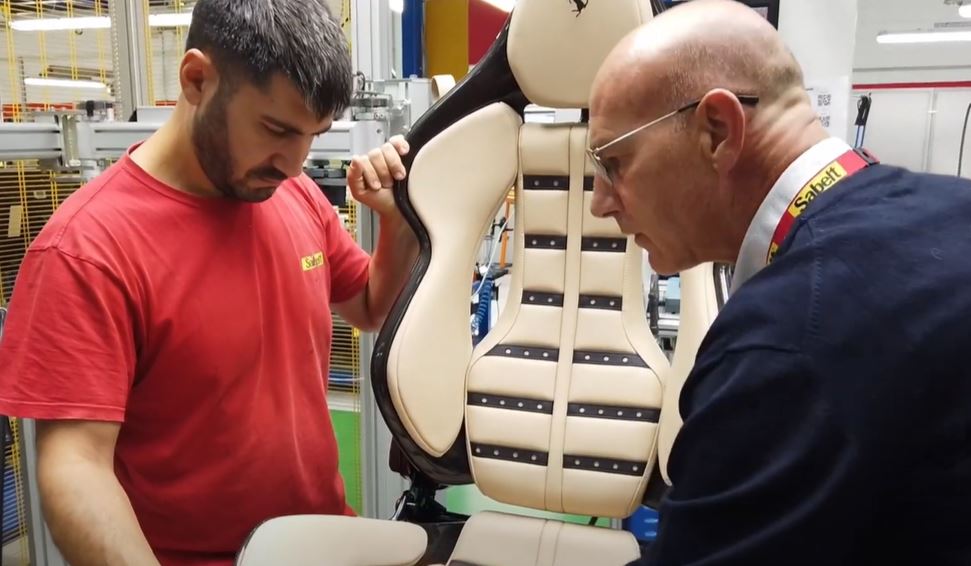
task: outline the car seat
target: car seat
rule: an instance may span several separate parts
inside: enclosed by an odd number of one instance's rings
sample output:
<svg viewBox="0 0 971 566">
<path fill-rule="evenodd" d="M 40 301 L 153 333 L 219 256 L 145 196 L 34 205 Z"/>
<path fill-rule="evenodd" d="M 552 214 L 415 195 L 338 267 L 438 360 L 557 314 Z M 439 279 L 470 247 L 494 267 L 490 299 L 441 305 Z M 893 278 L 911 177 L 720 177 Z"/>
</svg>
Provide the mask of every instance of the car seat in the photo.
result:
<svg viewBox="0 0 971 566">
<path fill-rule="evenodd" d="M 551 564 L 620 565 L 639 558 L 641 548 L 631 532 L 497 512 L 482 512 L 467 518 L 447 511 L 435 498 L 440 488 L 473 483 L 492 500 L 548 512 L 618 519 L 629 517 L 644 501 L 650 484 L 655 495 L 664 492 L 666 454 L 680 425 L 676 402 L 681 383 L 651 332 L 645 313 L 640 249 L 609 219 L 596 218 L 589 212 L 594 182 L 586 123 L 524 124 L 524 108 L 530 103 L 553 108 L 586 109 L 592 81 L 605 56 L 621 38 L 661 11 L 662 3 L 645 0 L 520 0 L 485 59 L 417 122 L 407 137 L 412 151 L 404 160 L 410 176 L 395 186 L 396 202 L 419 239 L 421 252 L 410 278 L 377 337 L 371 364 L 371 383 L 379 409 L 393 436 L 392 467 L 412 481 L 391 521 L 303 515 L 273 519 L 256 528 L 238 555 L 239 566 L 322 564 L 422 564 L 530 566 Z M 516 208 L 509 297 L 495 327 L 474 346 L 469 321 L 470 279 L 482 236 L 494 220 L 496 211 L 514 187 Z M 684 299 L 675 368 L 686 374 L 718 304 L 711 264 L 683 274 Z"/>
</svg>

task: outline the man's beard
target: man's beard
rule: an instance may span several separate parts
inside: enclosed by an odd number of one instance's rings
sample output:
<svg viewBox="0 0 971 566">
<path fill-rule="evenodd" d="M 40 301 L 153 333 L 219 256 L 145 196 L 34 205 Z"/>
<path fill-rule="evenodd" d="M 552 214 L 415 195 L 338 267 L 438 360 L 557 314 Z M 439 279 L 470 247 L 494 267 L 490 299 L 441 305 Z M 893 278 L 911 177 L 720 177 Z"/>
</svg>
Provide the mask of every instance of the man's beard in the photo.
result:
<svg viewBox="0 0 971 566">
<path fill-rule="evenodd" d="M 272 167 L 259 169 L 248 172 L 243 178 L 233 179 L 235 164 L 229 146 L 228 126 L 226 117 L 228 97 L 221 87 L 204 110 L 200 109 L 195 118 L 191 137 L 196 156 L 204 173 L 219 193 L 228 198 L 248 202 L 263 202 L 273 195 L 274 191 L 248 191 L 245 183 L 248 178 L 281 182 L 288 177 Z"/>
</svg>

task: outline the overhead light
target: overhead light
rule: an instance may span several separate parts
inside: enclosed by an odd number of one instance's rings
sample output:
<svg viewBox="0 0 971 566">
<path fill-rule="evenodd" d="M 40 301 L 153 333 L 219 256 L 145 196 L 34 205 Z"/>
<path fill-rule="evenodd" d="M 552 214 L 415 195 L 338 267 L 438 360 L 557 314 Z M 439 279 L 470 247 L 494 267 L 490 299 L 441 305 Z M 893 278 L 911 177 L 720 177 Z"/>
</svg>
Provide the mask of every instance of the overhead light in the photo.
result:
<svg viewBox="0 0 971 566">
<path fill-rule="evenodd" d="M 959 7 L 959 16 L 966 18 L 971 18 L 971 4 L 964 4 Z"/>
<path fill-rule="evenodd" d="M 971 31 L 933 31 L 929 32 L 884 33 L 877 35 L 877 42 L 881 44 L 906 44 L 929 43 L 958 42 L 971 42 Z"/>
<path fill-rule="evenodd" d="M 483 0 L 487 3 L 503 11 L 507 12 L 511 12 L 515 5 L 515 0 Z"/>
<path fill-rule="evenodd" d="M 107 89 L 107 85 L 103 82 L 91 80 L 58 79 L 38 77 L 30 77 L 24 79 L 24 84 L 28 86 L 56 87 L 61 88 L 105 89 Z"/>
<path fill-rule="evenodd" d="M 192 12 L 149 14 L 149 27 L 183 27 L 191 25 L 192 16 Z"/>
<path fill-rule="evenodd" d="M 404 0 L 389 0 L 389 6 L 391 11 L 397 13 L 403 13 L 404 9 Z"/>
<path fill-rule="evenodd" d="M 97 29 L 107 29 L 111 27 L 111 22 L 110 17 L 104 16 L 94 16 L 90 17 L 58 18 L 20 19 L 9 21 L 10 28 L 17 31 L 49 31 L 72 30 Z"/>
</svg>

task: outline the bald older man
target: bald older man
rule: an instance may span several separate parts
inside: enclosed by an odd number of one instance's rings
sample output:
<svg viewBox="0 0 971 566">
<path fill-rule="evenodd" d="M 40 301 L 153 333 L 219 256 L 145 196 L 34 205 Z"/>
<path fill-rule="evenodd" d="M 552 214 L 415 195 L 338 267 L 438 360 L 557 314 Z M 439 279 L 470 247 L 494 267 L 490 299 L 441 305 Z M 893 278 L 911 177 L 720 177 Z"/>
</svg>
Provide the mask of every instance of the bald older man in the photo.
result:
<svg viewBox="0 0 971 566">
<path fill-rule="evenodd" d="M 773 28 L 748 7 L 727 0 L 697 1 L 666 12 L 625 39 L 607 59 L 596 81 L 591 103 L 590 142 L 598 170 L 593 205 L 595 215 L 612 218 L 646 250 L 657 271 L 672 274 L 704 262 L 735 263 L 733 294 L 707 335 L 679 404 L 685 421 L 671 455 L 669 469 L 674 484 L 662 504 L 659 537 L 644 563 L 666 565 L 867 565 L 872 564 L 971 565 L 971 373 L 967 357 L 971 336 L 971 182 L 922 174 L 880 164 L 826 133 L 811 108 L 798 65 Z"/>
</svg>

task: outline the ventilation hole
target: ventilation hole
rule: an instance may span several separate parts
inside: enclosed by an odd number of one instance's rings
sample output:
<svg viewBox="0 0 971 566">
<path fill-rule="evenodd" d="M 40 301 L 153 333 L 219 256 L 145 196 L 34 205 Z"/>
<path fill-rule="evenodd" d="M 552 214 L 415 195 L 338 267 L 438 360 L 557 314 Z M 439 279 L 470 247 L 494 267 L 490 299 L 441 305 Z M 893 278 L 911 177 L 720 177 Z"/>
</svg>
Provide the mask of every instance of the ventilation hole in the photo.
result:
<svg viewBox="0 0 971 566">
<path fill-rule="evenodd" d="M 639 466 L 635 465 L 631 467 L 634 472 L 638 472 L 639 470 Z"/>
<path fill-rule="evenodd" d="M 591 356 L 589 355 L 585 355 L 584 358 L 587 362 L 588 361 L 591 359 Z"/>
<path fill-rule="evenodd" d="M 590 302 L 591 305 L 596 305 L 597 301 L 594 299 L 593 298 Z"/>
<path fill-rule="evenodd" d="M 585 412 L 585 408 L 580 407 L 582 408 L 579 409 L 579 413 L 584 414 Z"/>
<path fill-rule="evenodd" d="M 514 458 L 518 458 L 518 452 L 513 452 L 512 457 Z"/>
<path fill-rule="evenodd" d="M 574 461 L 575 465 L 578 466 L 582 463 L 578 459 Z"/>
<path fill-rule="evenodd" d="M 613 464 L 612 468 L 615 470 L 617 470 L 619 469 L 619 465 L 617 464 Z"/>
<path fill-rule="evenodd" d="M 604 410 L 603 409 L 599 409 L 598 412 L 599 415 L 603 415 L 604 414 Z"/>
<path fill-rule="evenodd" d="M 618 417 L 622 417 L 623 415 L 623 411 L 617 411 L 617 415 Z"/>
<path fill-rule="evenodd" d="M 608 305 L 612 307 L 616 305 L 616 301 L 611 300 Z"/>
<path fill-rule="evenodd" d="M 524 351 L 524 355 L 525 357 L 529 357 L 530 356 L 530 352 L 528 351 Z"/>
<path fill-rule="evenodd" d="M 542 404 L 538 404 L 537 407 L 538 410 L 542 410 L 543 409 L 543 405 Z"/>
<path fill-rule="evenodd" d="M 532 461 L 536 461 L 538 459 L 537 455 L 532 455 L 531 458 Z"/>
<path fill-rule="evenodd" d="M 551 246 L 555 246 L 556 242 L 554 240 L 550 240 L 550 244 Z"/>
<path fill-rule="evenodd" d="M 475 450 L 475 451 L 477 454 L 481 453 L 481 448 L 477 447 Z"/>
<path fill-rule="evenodd" d="M 595 460 L 594 465 L 594 467 L 597 468 L 599 468 L 600 465 L 598 461 L 597 463 Z"/>
<path fill-rule="evenodd" d="M 613 246 L 611 247 L 616 249 L 618 247 L 618 243 L 616 242 L 615 242 L 611 245 Z"/>
<path fill-rule="evenodd" d="M 494 456 L 499 456 L 500 452 L 499 450 L 494 450 L 493 453 Z"/>
<path fill-rule="evenodd" d="M 603 359 L 604 362 L 608 362 L 610 361 L 610 357 L 608 356 L 604 356 Z"/>
<path fill-rule="evenodd" d="M 642 413 L 641 412 L 637 412 L 636 415 L 636 417 L 640 418 L 642 417 Z"/>
<path fill-rule="evenodd" d="M 535 300 L 535 296 L 529 296 L 529 300 L 530 302 L 534 302 Z"/>
<path fill-rule="evenodd" d="M 502 407 L 503 406 L 506 404 L 505 400 L 500 400 L 499 403 Z"/>
<path fill-rule="evenodd" d="M 547 302 L 552 304 L 554 301 L 555 300 L 551 297 L 550 296 L 547 300 L 549 301 Z"/>
<path fill-rule="evenodd" d="M 522 408 L 523 406 L 524 408 L 524 403 L 522 402 L 518 402 L 518 407 Z"/>
<path fill-rule="evenodd" d="M 481 400 L 481 401 L 483 404 L 487 404 L 488 403 L 488 399 L 485 397 L 484 396 Z"/>
<path fill-rule="evenodd" d="M 622 360 L 623 363 L 627 363 L 629 362 L 629 358 L 625 357 Z"/>
<path fill-rule="evenodd" d="M 548 358 L 549 357 L 549 353 L 548 352 L 544 352 L 543 355 L 544 358 Z"/>
<path fill-rule="evenodd" d="M 597 242 L 593 242 L 592 245 L 593 248 L 595 248 L 599 247 L 599 243 Z"/>
<path fill-rule="evenodd" d="M 534 245 L 534 246 L 538 244 L 538 241 L 534 239 L 533 241 L 532 239 L 532 245 Z"/>
<path fill-rule="evenodd" d="M 511 355 L 512 354 L 512 350 L 510 349 L 506 349 L 505 352 L 507 355 Z"/>
</svg>

